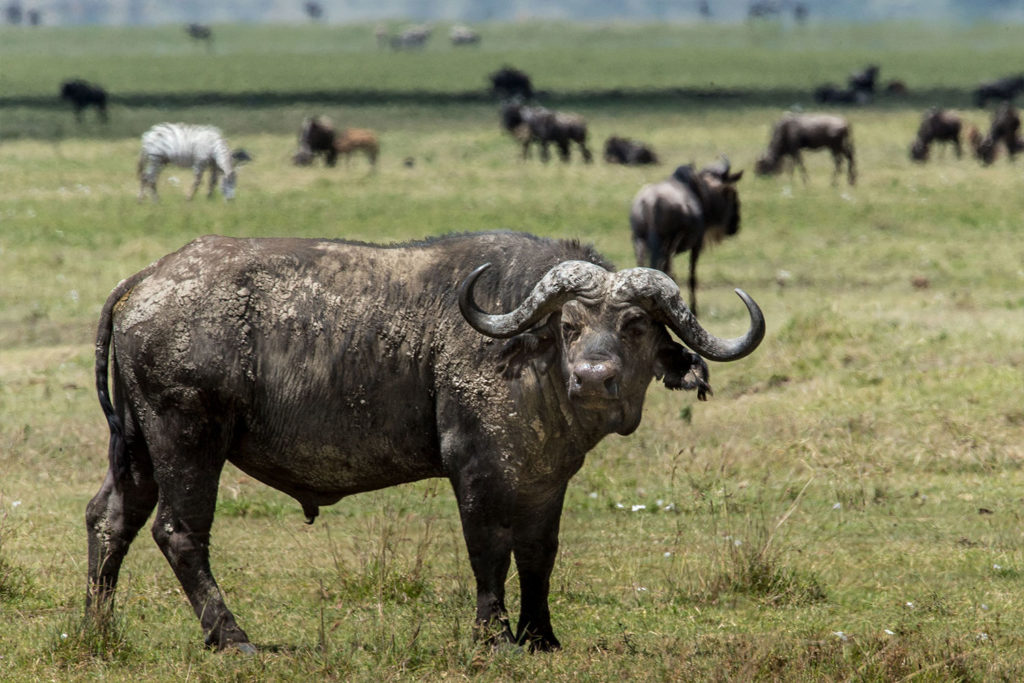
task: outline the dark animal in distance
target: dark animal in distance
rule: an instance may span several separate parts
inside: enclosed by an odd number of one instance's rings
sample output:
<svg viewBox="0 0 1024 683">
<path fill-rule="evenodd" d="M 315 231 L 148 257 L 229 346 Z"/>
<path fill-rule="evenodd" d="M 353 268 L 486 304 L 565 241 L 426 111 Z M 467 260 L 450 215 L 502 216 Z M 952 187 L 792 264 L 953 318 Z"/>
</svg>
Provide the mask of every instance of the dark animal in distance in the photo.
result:
<svg viewBox="0 0 1024 683">
<path fill-rule="evenodd" d="M 638 266 L 647 266 L 671 274 L 672 257 L 676 254 L 690 251 L 689 278 L 690 310 L 697 316 L 696 293 L 697 283 L 696 268 L 699 257 L 704 248 L 738 232 L 740 228 L 740 200 L 735 185 L 742 177 L 742 171 L 732 174 L 728 160 L 724 160 L 695 172 L 692 165 L 679 166 L 670 178 L 658 183 L 646 185 L 634 197 L 629 216 L 633 246 Z"/>
<path fill-rule="evenodd" d="M 83 119 L 83 112 L 87 107 L 92 106 L 96 108 L 99 119 L 104 122 L 108 121 L 107 110 L 107 102 L 108 96 L 106 90 L 101 86 L 93 84 L 81 79 L 73 79 L 62 82 L 60 97 L 71 102 L 73 107 L 76 119 L 80 123 Z"/>
<path fill-rule="evenodd" d="M 923 116 L 917 132 L 916 137 L 910 148 L 910 156 L 912 160 L 922 162 L 928 160 L 930 153 L 930 147 L 933 142 L 948 143 L 953 146 L 958 159 L 962 157 L 961 135 L 962 121 L 958 115 L 951 111 L 933 107 L 926 111 Z"/>
<path fill-rule="evenodd" d="M 186 25 L 185 30 L 189 37 L 198 42 L 204 42 L 208 49 L 212 49 L 213 43 L 213 36 L 211 27 L 207 25 L 195 23 L 190 23 Z"/>
<path fill-rule="evenodd" d="M 532 99 L 534 93 L 530 77 L 523 71 L 509 66 L 505 66 L 488 76 L 492 85 L 491 90 L 492 94 L 503 99 L 520 98 L 523 102 Z"/>
<path fill-rule="evenodd" d="M 101 310 L 96 343 L 96 387 L 110 433 L 107 476 L 87 507 L 88 565 L 87 614 L 100 618 L 111 606 L 120 568 L 132 540 L 156 507 L 152 532 L 198 617 L 208 646 L 256 651 L 226 604 L 209 565 L 209 547 L 220 473 L 226 461 L 297 500 L 310 524 L 322 507 L 356 493 L 433 477 L 449 478 L 455 494 L 476 586 L 476 631 L 493 642 L 519 642 L 538 650 L 558 649 L 547 602 L 564 494 L 587 453 L 608 433 L 630 434 L 639 426 L 647 386 L 658 378 L 669 388 L 708 393 L 706 360 L 732 361 L 751 353 L 764 337 L 764 319 L 757 305 L 739 289 L 752 321 L 742 338 L 719 340 L 699 326 L 669 276 L 646 268 L 615 271 L 589 246 L 513 233 L 476 233 L 387 247 L 333 240 L 200 238 L 118 283 Z M 514 634 L 505 604 L 505 578 L 514 556 L 520 588 L 520 616 Z"/>
<path fill-rule="evenodd" d="M 981 135 L 977 128 L 972 126 L 969 136 L 970 142 L 975 155 L 985 166 L 994 162 L 998 154 L 998 149 L 1000 144 L 1006 149 L 1009 159 L 1013 161 L 1017 153 L 1024 150 L 1024 141 L 1019 134 L 1021 125 L 1019 113 L 1010 103 L 1005 102 L 993 112 L 989 131 L 985 136 Z"/>
<path fill-rule="evenodd" d="M 304 3 L 304 11 L 313 21 L 320 20 L 324 15 L 324 10 L 321 3 L 313 0 L 311 0 Z"/>
<path fill-rule="evenodd" d="M 659 160 L 653 149 L 646 144 L 629 139 L 616 136 L 611 136 L 606 140 L 604 148 L 604 159 L 609 163 L 616 163 L 626 165 L 637 165 L 658 164 Z"/>
<path fill-rule="evenodd" d="M 876 83 L 880 70 L 880 66 L 872 64 L 859 71 L 852 73 L 848 79 L 848 84 L 850 88 L 856 91 L 861 91 L 873 94 L 876 89 Z"/>
<path fill-rule="evenodd" d="M 814 92 L 814 100 L 821 104 L 843 104 L 860 105 L 867 104 L 871 99 L 871 94 L 866 91 L 859 90 L 852 88 L 840 88 L 834 84 L 830 83 L 817 87 Z"/>
<path fill-rule="evenodd" d="M 856 176 L 851 126 L 844 117 L 825 114 L 802 114 L 788 113 L 774 125 L 768 148 L 756 162 L 754 171 L 761 176 L 780 172 L 785 157 L 789 157 L 800 168 L 805 184 L 808 178 L 801 154 L 802 149 L 818 150 L 826 147 L 832 153 L 835 169 L 833 176 L 833 184 L 841 172 L 843 159 L 846 159 L 848 183 L 852 186 L 855 182 Z"/>
<path fill-rule="evenodd" d="M 522 158 L 529 158 L 530 146 L 535 143 L 540 147 L 540 159 L 546 163 L 550 158 L 549 145 L 553 143 L 558 149 L 560 157 L 564 163 L 570 161 L 570 150 L 573 143 L 577 145 L 585 162 L 590 164 L 593 155 L 587 146 L 587 125 L 585 119 L 577 114 L 558 112 L 539 106 L 529 106 L 516 102 L 507 102 L 502 107 L 501 112 L 502 126 L 522 144 Z"/>
<path fill-rule="evenodd" d="M 1019 94 L 1024 91 L 1024 74 L 1001 78 L 980 84 L 974 91 L 975 102 L 979 108 L 984 108 L 989 100 L 1006 101 L 1011 101 Z"/>
<path fill-rule="evenodd" d="M 305 118 L 299 132 L 298 151 L 292 156 L 293 164 L 301 166 L 311 165 L 316 157 L 323 156 L 325 165 L 333 167 L 336 163 L 338 154 L 335 144 L 337 134 L 333 122 L 326 116 L 318 115 Z"/>
</svg>

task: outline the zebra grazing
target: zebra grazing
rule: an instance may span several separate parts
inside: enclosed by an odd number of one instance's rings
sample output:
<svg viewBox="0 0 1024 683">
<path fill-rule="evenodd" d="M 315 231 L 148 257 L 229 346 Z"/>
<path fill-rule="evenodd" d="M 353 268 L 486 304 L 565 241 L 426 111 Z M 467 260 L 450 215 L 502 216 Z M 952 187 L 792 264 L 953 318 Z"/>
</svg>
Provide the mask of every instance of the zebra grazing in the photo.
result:
<svg viewBox="0 0 1024 683">
<path fill-rule="evenodd" d="M 222 174 L 221 189 L 224 198 L 229 200 L 234 198 L 236 179 L 235 165 L 251 160 L 251 156 L 243 149 L 232 152 L 219 129 L 214 126 L 162 123 L 151 127 L 142 137 L 142 147 L 138 165 L 138 173 L 141 183 L 139 199 L 144 199 L 148 186 L 155 201 L 158 197 L 156 183 L 163 166 L 169 163 L 182 167 L 192 167 L 194 174 L 194 182 L 188 194 L 189 201 L 193 198 L 201 183 L 202 175 L 206 169 L 210 169 L 209 191 L 208 196 L 212 197 L 218 176 Z"/>
</svg>

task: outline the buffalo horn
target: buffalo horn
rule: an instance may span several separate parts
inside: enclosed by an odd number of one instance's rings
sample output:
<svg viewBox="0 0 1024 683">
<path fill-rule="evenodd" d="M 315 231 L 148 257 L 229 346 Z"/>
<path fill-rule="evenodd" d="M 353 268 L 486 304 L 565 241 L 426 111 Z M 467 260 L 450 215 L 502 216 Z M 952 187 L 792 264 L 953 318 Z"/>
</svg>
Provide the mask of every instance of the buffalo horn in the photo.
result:
<svg viewBox="0 0 1024 683">
<path fill-rule="evenodd" d="M 654 318 L 667 326 L 690 348 L 704 358 L 715 361 L 730 361 L 739 359 L 751 353 L 761 342 L 765 333 L 765 322 L 763 314 L 751 297 L 742 290 L 735 290 L 747 307 L 751 322 L 748 332 L 741 337 L 730 339 L 719 339 L 702 328 L 682 299 L 677 285 L 670 277 L 659 271 L 646 268 L 634 268 L 616 273 L 616 280 L 611 293 L 613 297 L 631 302 L 645 309 Z"/>
<path fill-rule="evenodd" d="M 565 261 L 551 268 L 537 283 L 531 292 L 515 310 L 505 314 L 489 314 L 480 309 L 474 301 L 473 290 L 478 277 L 492 265 L 488 263 L 475 269 L 460 285 L 458 294 L 459 306 L 464 317 L 473 328 L 487 336 L 497 338 L 510 338 L 525 331 L 548 315 L 560 309 L 565 302 L 578 296 L 599 297 L 609 274 L 604 268 L 585 261 Z"/>
</svg>

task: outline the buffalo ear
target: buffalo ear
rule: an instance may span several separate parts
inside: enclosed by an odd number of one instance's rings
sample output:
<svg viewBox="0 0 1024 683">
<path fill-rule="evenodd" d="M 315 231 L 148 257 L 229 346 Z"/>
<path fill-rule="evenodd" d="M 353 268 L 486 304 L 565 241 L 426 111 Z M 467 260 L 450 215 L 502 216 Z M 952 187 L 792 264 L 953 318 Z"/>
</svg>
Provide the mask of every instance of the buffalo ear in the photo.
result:
<svg viewBox="0 0 1024 683">
<path fill-rule="evenodd" d="M 713 394 L 709 381 L 709 369 L 704 359 L 674 342 L 670 342 L 659 350 L 656 359 L 654 372 L 657 378 L 661 379 L 667 388 L 674 390 L 696 390 L 698 399 L 702 401 L 707 400 L 708 394 Z"/>
<path fill-rule="evenodd" d="M 544 373 L 555 362 L 557 350 L 554 334 L 550 330 L 547 325 L 533 331 L 520 334 L 508 340 L 501 349 L 497 369 L 504 379 L 518 379 L 527 365 L 534 361 L 539 363 L 539 372 Z"/>
<path fill-rule="evenodd" d="M 734 174 L 728 175 L 724 178 L 725 182 L 732 184 L 738 182 L 742 177 L 744 172 L 745 171 L 741 170 Z"/>
</svg>

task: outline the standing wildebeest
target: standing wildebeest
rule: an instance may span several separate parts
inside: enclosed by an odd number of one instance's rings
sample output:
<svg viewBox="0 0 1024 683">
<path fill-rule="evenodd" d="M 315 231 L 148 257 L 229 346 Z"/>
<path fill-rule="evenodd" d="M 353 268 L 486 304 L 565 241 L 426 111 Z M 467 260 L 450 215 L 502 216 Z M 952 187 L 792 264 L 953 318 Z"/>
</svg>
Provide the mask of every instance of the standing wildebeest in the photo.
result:
<svg viewBox="0 0 1024 683">
<path fill-rule="evenodd" d="M 587 137 L 587 126 L 583 117 L 577 114 L 558 112 L 539 106 L 527 106 L 517 102 L 508 102 L 503 105 L 501 115 L 503 127 L 522 143 L 522 157 L 528 159 L 530 144 L 537 143 L 541 148 L 540 157 L 545 163 L 550 159 L 549 146 L 552 142 L 558 147 L 560 157 L 564 163 L 570 161 L 570 146 L 573 142 L 579 147 L 585 163 L 592 162 L 592 154 L 586 145 Z"/>
<path fill-rule="evenodd" d="M 646 388 L 655 377 L 672 389 L 708 390 L 706 359 L 730 362 L 752 352 L 764 336 L 764 318 L 754 301 L 737 289 L 749 311 L 751 327 L 742 338 L 719 340 L 701 328 L 668 275 L 642 267 L 613 273 L 599 254 L 581 244 L 502 232 L 462 235 L 388 247 L 331 240 L 200 238 L 119 283 L 102 307 L 96 343 L 96 386 L 110 430 L 109 471 L 87 510 L 90 615 L 110 606 L 127 547 L 156 506 L 152 532 L 196 613 L 209 646 L 255 650 L 227 607 L 209 566 L 209 547 L 219 479 L 225 461 L 297 500 L 310 524 L 321 507 L 353 494 L 431 477 L 449 478 L 457 500 L 477 592 L 476 624 L 481 632 L 499 641 L 527 643 L 535 650 L 557 649 L 547 602 L 563 500 L 569 480 L 592 448 L 608 433 L 631 434 L 639 425 Z M 520 584 L 520 619 L 513 635 L 505 603 L 505 580 L 513 555 Z M 697 353 L 692 353 L 669 337 L 670 330 Z M 108 389 L 108 367 L 113 369 L 113 400 Z M 479 307 L 510 311 L 490 315 Z"/>
<path fill-rule="evenodd" d="M 635 165 L 658 164 L 659 160 L 655 152 L 648 145 L 626 138 L 611 136 L 606 140 L 604 150 L 604 158 L 606 162 L 627 165 Z"/>
<path fill-rule="evenodd" d="M 89 106 L 96 106 L 100 120 L 107 122 L 107 92 L 103 87 L 80 79 L 73 79 L 62 82 L 60 97 L 70 101 L 73 107 L 76 119 L 80 123 L 83 119 L 83 110 Z"/>
<path fill-rule="evenodd" d="M 213 44 L 213 38 L 211 26 L 197 23 L 188 23 L 185 28 L 186 34 L 196 42 L 204 42 L 208 50 L 212 50 Z"/>
<path fill-rule="evenodd" d="M 318 115 L 304 119 L 299 135 L 298 149 L 292 159 L 295 165 L 303 166 L 310 165 L 316 157 L 322 155 L 327 166 L 334 166 L 337 159 L 338 152 L 335 146 L 336 138 L 336 131 L 332 121 L 326 116 Z"/>
<path fill-rule="evenodd" d="M 1002 101 L 1011 101 L 1019 94 L 1024 91 L 1024 75 L 1015 75 L 980 84 L 974 91 L 974 96 L 977 106 L 983 108 L 990 99 Z"/>
<path fill-rule="evenodd" d="M 634 249 L 638 266 L 648 266 L 670 274 L 673 255 L 690 251 L 689 288 L 691 310 L 696 316 L 696 267 L 702 249 L 738 232 L 740 225 L 740 201 L 735 185 L 742 176 L 742 171 L 731 175 L 728 160 L 723 161 L 695 172 L 691 165 L 679 166 L 670 178 L 659 183 L 646 185 L 635 195 L 630 212 L 630 224 Z"/>
<path fill-rule="evenodd" d="M 841 172 L 843 158 L 847 160 L 848 182 L 853 186 L 856 177 L 851 127 L 845 117 L 823 114 L 801 114 L 787 113 L 774 126 L 768 149 L 755 163 L 755 172 L 761 176 L 780 172 L 784 158 L 788 156 L 800 168 L 805 184 L 808 178 L 800 150 L 828 148 L 832 154 L 835 166 L 833 184 Z"/>
<path fill-rule="evenodd" d="M 533 90 L 530 77 L 523 71 L 509 66 L 505 66 L 489 76 L 492 86 L 492 94 L 504 99 L 519 98 L 523 100 L 530 100 L 533 96 Z"/>
<path fill-rule="evenodd" d="M 910 156 L 912 160 L 924 162 L 929 158 L 930 146 L 933 141 L 952 144 L 958 159 L 962 157 L 962 149 L 960 137 L 962 128 L 962 120 L 958 115 L 950 111 L 933 107 L 926 111 L 921 122 L 915 139 L 910 148 Z"/>
<path fill-rule="evenodd" d="M 212 197 L 218 177 L 222 176 L 221 191 L 226 200 L 234 199 L 236 180 L 235 165 L 252 160 L 245 150 L 232 151 L 218 128 L 211 126 L 176 123 L 161 123 L 154 126 L 142 135 L 142 145 L 138 166 L 138 174 L 141 182 L 139 200 L 144 199 L 148 187 L 154 200 L 158 198 L 156 183 L 163 166 L 169 163 L 179 166 L 193 168 L 194 180 L 187 197 L 190 201 L 198 189 L 204 172 L 208 169 L 210 173 L 208 197 Z"/>
<path fill-rule="evenodd" d="M 969 137 L 971 144 L 976 156 L 985 166 L 990 164 L 996 159 L 999 143 L 1003 144 L 1011 161 L 1015 158 L 1017 152 L 1024 150 L 1024 143 L 1020 136 L 1020 129 L 1021 125 L 1019 113 L 1009 102 L 1005 102 L 993 112 L 989 133 L 983 137 L 977 129 L 972 126 Z"/>
<path fill-rule="evenodd" d="M 859 71 L 852 73 L 848 78 L 848 84 L 850 88 L 857 91 L 861 91 L 873 94 L 876 89 L 876 83 L 880 68 L 879 66 L 872 64 Z"/>
</svg>

